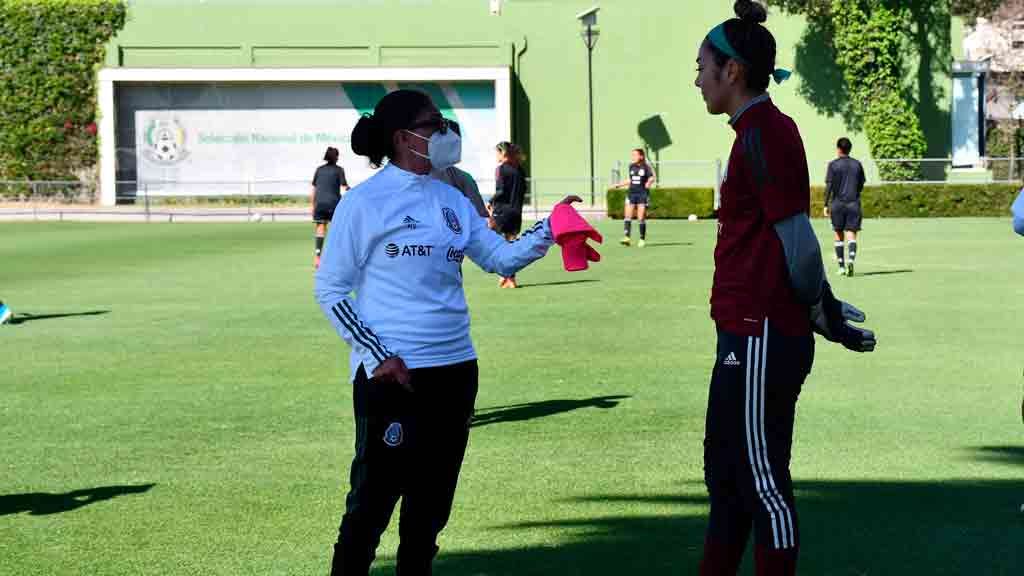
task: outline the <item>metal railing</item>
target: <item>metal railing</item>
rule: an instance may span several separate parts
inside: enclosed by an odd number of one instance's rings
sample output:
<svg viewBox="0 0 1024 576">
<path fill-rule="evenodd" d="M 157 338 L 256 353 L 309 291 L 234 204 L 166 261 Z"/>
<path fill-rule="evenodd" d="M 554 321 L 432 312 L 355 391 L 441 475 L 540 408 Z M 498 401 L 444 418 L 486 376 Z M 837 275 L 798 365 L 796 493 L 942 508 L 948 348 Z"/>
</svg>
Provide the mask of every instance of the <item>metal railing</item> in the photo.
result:
<svg viewBox="0 0 1024 576">
<path fill-rule="evenodd" d="M 905 184 L 909 183 L 954 184 L 989 184 L 1021 182 L 1024 171 L 1024 158 L 996 157 L 992 158 L 981 158 L 970 166 L 956 166 L 953 160 L 948 158 L 900 159 L 862 159 L 868 184 Z"/>
<path fill-rule="evenodd" d="M 591 203 L 591 179 L 585 177 L 567 178 L 528 178 L 529 191 L 524 208 L 524 217 L 531 217 L 536 220 L 547 215 L 557 203 L 569 195 L 576 195 L 583 199 L 582 205 L 577 205 L 578 209 L 586 212 L 603 214 L 605 210 L 606 189 L 613 184 L 610 181 L 599 177 L 594 179 L 594 186 L 595 196 Z"/>
<path fill-rule="evenodd" d="M 720 191 L 721 183 L 724 177 L 724 165 L 720 158 L 712 160 L 675 160 L 649 161 L 656 174 L 656 187 L 710 187 L 714 189 L 714 206 L 716 210 L 720 205 Z M 611 181 L 617 184 L 625 181 L 629 177 L 628 166 L 619 160 L 611 172 Z"/>
<path fill-rule="evenodd" d="M 254 219 L 309 219 L 309 183 L 296 181 L 282 182 L 154 182 L 120 181 L 116 183 L 115 206 L 99 206 L 99 186 L 96 182 L 68 181 L 0 181 L 0 214 L 6 218 L 41 220 L 158 220 L 170 221 L 192 219 L 250 220 Z"/>
<path fill-rule="evenodd" d="M 0 214 L 38 218 L 91 215 L 168 221 L 200 218 L 294 220 L 309 219 L 311 186 L 309 180 L 190 181 L 117 181 L 116 186 L 116 206 L 99 208 L 99 185 L 89 181 L 0 181 Z M 987 184 L 1020 183 L 1024 174 L 1024 158 L 982 158 L 972 167 L 954 166 L 951 158 L 939 159 L 864 159 L 863 163 L 868 184 L 932 183 L 939 184 Z M 606 190 L 628 178 L 626 166 L 620 163 L 609 171 L 609 178 L 595 178 L 596 197 L 591 202 L 589 177 L 529 178 L 524 216 L 538 218 L 547 214 L 556 203 L 567 195 L 576 194 L 585 200 L 580 209 L 594 215 L 605 214 Z M 655 163 L 660 187 L 705 186 L 714 188 L 717 198 L 724 167 L 720 160 L 664 161 Z M 485 201 L 494 195 L 494 180 L 483 179 L 476 182 Z"/>
<path fill-rule="evenodd" d="M 202 219 L 276 221 L 309 220 L 311 184 L 306 180 L 177 182 L 167 181 L 131 181 L 116 181 L 115 206 L 97 206 L 99 196 L 97 183 L 68 181 L 62 182 L 0 181 L 0 215 L 7 217 L 21 217 L 38 220 L 71 218 L 116 220 L 177 221 Z M 612 183 L 606 179 L 595 179 L 596 196 L 594 203 L 590 204 L 590 178 L 529 178 L 524 207 L 524 217 L 540 218 L 546 215 L 556 203 L 568 195 L 576 194 L 585 200 L 580 210 L 602 216 L 605 209 L 605 191 Z M 494 194 L 494 181 L 489 179 L 476 181 L 483 198 L 487 202 Z"/>
<path fill-rule="evenodd" d="M 1024 180 L 1024 157 L 986 157 L 980 159 L 972 166 L 958 166 L 949 158 L 928 158 L 910 159 L 906 158 L 880 159 L 861 159 L 868 184 L 941 183 L 979 184 L 994 183 L 1016 183 Z M 658 186 L 666 187 L 708 186 L 716 188 L 716 195 L 724 174 L 724 163 L 720 160 L 650 162 L 656 171 Z M 628 166 L 619 161 L 611 171 L 611 181 L 620 182 L 628 178 Z"/>
<path fill-rule="evenodd" d="M 717 186 L 722 178 L 722 170 L 723 162 L 719 159 L 711 160 L 648 160 L 648 162 L 656 172 L 658 185 L 664 187 L 710 187 Z M 616 183 L 623 182 L 629 177 L 628 165 L 620 160 L 611 171 L 611 180 Z"/>
</svg>

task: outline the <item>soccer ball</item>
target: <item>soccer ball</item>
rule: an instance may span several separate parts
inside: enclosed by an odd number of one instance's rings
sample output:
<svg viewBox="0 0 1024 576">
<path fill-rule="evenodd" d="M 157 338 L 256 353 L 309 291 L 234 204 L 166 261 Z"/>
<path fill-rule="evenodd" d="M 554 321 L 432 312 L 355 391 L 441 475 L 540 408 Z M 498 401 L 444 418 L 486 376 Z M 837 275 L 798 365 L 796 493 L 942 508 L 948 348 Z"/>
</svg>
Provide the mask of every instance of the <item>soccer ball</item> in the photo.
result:
<svg viewBox="0 0 1024 576">
<path fill-rule="evenodd" d="M 690 214 L 687 220 L 693 222 L 698 220 L 698 218 L 696 214 Z"/>
<path fill-rule="evenodd" d="M 263 218 L 262 214 L 258 212 L 255 212 L 251 214 L 250 213 L 249 220 L 251 222 L 257 223 L 262 222 Z"/>
<path fill-rule="evenodd" d="M 166 129 L 162 129 L 158 135 L 154 153 L 159 160 L 165 162 L 172 162 L 178 158 L 179 154 L 178 145 L 170 131 Z"/>
</svg>

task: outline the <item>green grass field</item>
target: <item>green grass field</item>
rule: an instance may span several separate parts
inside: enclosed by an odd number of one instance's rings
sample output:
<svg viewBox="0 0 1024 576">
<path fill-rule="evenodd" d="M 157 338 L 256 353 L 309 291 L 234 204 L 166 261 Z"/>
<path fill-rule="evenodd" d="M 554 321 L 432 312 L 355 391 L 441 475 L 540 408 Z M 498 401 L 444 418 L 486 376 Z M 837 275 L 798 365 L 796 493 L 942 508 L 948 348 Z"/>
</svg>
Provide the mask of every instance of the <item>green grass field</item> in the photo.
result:
<svg viewBox="0 0 1024 576">
<path fill-rule="evenodd" d="M 0 327 L 0 573 L 7 575 L 323 575 L 326 571 L 344 499 L 353 435 L 346 350 L 311 298 L 311 227 L 285 224 L 20 224 L 0 223 L 0 297 L 12 305 L 21 323 Z M 704 412 L 715 341 L 708 306 L 715 224 L 652 221 L 648 249 L 618 247 L 621 223 L 606 222 L 605 260 L 585 273 L 563 273 L 558 252 L 520 274 L 521 291 L 498 291 L 496 280 L 467 263 L 466 283 L 481 362 L 480 419 L 472 434 L 452 521 L 443 535 L 435 573 L 448 576 L 692 574 L 699 559 L 707 510 L 702 468 Z M 1014 237 L 1007 220 L 871 220 L 861 241 L 860 277 L 833 280 L 838 295 L 862 307 L 880 338 L 877 353 L 860 357 L 819 340 L 816 365 L 799 402 L 793 467 L 802 527 L 802 575 L 1024 574 L 1024 426 L 1021 422 L 1024 297 L 1024 239 Z M 374 574 L 389 574 L 397 541 L 392 521 Z M 823 247 L 832 246 L 826 228 L 819 222 Z"/>
</svg>

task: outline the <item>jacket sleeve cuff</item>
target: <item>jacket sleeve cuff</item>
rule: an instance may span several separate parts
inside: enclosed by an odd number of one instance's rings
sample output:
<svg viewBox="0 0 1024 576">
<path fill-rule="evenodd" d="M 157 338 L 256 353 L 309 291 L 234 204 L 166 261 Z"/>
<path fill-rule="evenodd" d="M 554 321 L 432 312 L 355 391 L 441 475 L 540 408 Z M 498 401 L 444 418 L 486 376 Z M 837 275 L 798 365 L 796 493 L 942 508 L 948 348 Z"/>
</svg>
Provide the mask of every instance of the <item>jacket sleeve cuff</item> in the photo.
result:
<svg viewBox="0 0 1024 576">
<path fill-rule="evenodd" d="M 372 378 L 375 371 L 383 362 L 377 360 L 377 359 L 372 353 L 364 352 L 361 358 L 362 364 L 368 378 Z M 389 359 L 395 356 L 393 353 L 385 357 L 385 360 Z"/>
</svg>

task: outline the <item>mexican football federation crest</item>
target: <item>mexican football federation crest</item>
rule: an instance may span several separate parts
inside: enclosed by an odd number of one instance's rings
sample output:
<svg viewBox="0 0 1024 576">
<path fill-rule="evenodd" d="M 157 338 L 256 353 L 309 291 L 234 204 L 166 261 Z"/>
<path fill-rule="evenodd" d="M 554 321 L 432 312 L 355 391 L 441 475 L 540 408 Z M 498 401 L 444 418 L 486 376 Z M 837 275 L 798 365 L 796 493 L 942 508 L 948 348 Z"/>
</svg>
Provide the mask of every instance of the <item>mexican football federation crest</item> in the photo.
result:
<svg viewBox="0 0 1024 576">
<path fill-rule="evenodd" d="M 454 210 L 448 207 L 444 207 L 442 211 L 445 221 L 450 230 L 456 234 L 462 234 L 462 229 L 459 220 Z"/>
<path fill-rule="evenodd" d="M 186 132 L 177 119 L 159 120 L 154 119 L 149 122 L 145 129 L 143 140 L 142 151 L 145 158 L 155 164 L 167 166 L 178 164 L 188 156 L 188 152 L 186 148 Z"/>
<path fill-rule="evenodd" d="M 385 431 L 383 440 L 389 447 L 396 447 L 402 444 L 404 435 L 402 426 L 400 422 L 392 422 Z"/>
</svg>

